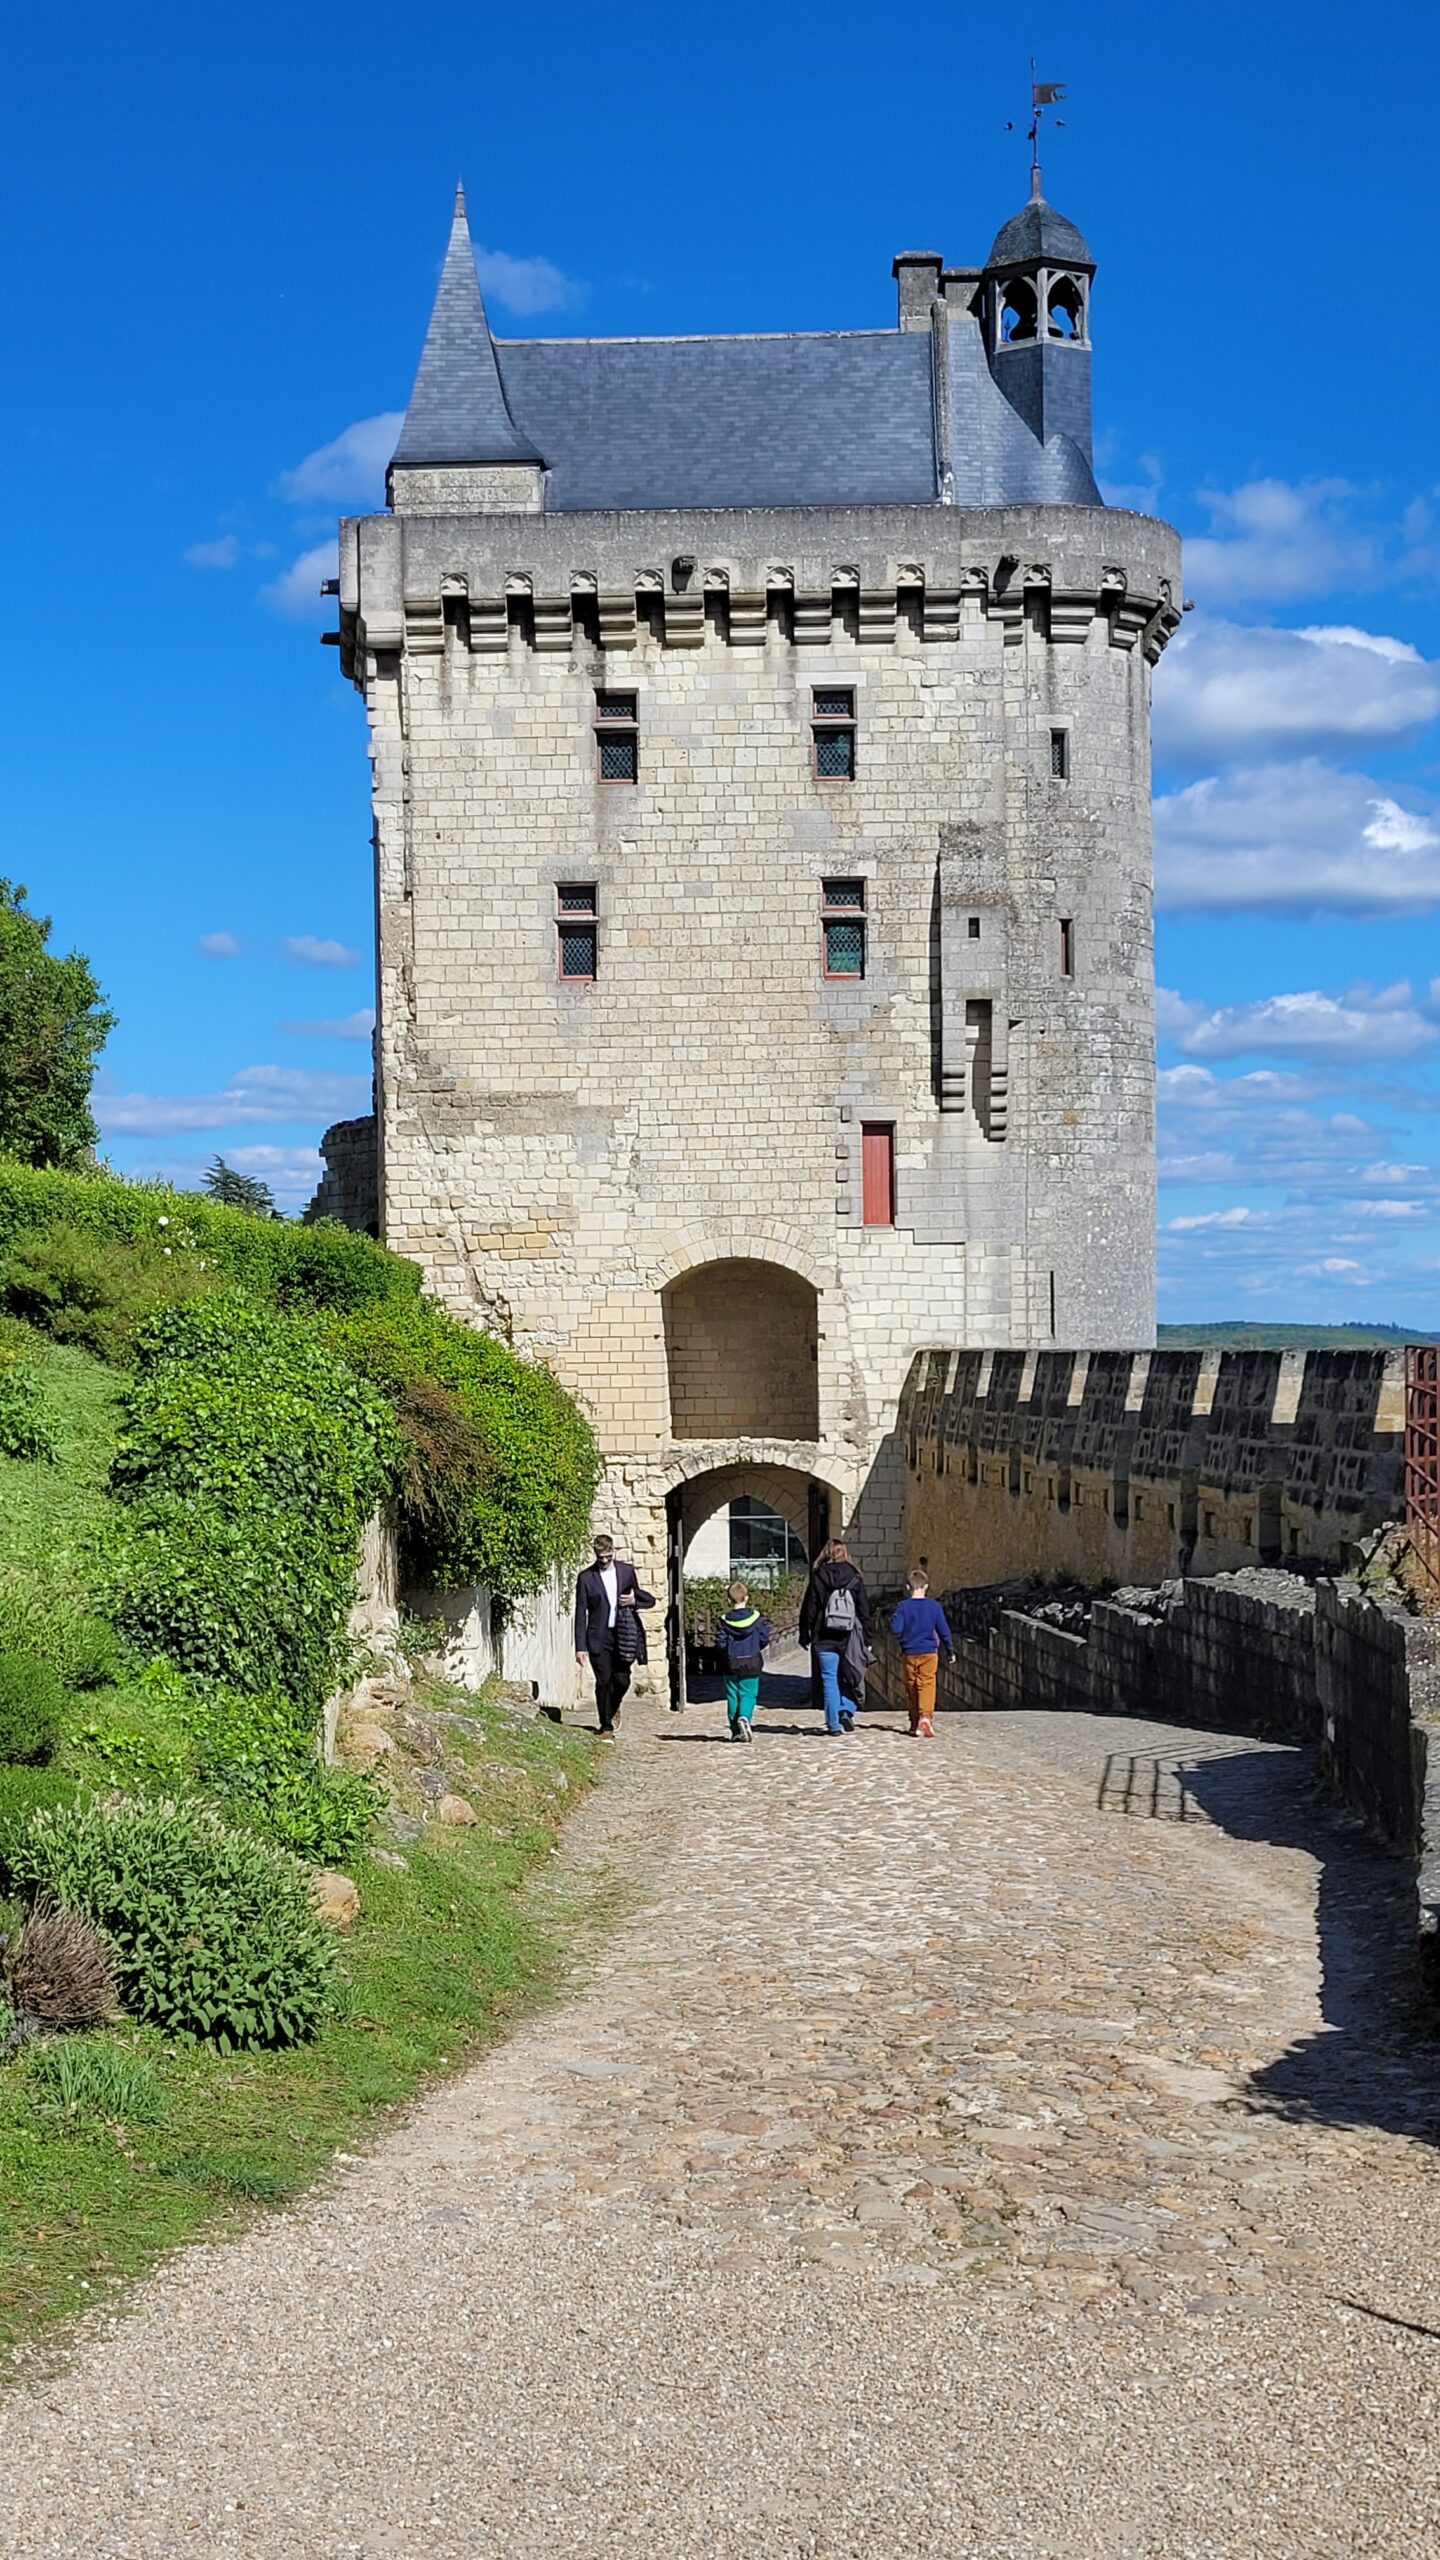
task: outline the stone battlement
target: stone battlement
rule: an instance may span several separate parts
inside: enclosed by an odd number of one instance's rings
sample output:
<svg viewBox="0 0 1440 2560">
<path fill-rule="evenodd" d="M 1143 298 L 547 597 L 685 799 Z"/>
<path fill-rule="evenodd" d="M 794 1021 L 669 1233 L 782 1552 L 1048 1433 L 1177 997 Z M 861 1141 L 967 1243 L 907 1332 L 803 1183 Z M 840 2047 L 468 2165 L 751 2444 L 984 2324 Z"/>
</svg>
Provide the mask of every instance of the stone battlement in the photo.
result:
<svg viewBox="0 0 1440 2560">
<path fill-rule="evenodd" d="M 1359 1537 L 1400 1512 L 1403 1434 L 1403 1356 L 1391 1351 L 1190 1350 L 1057 1352 L 930 1350 L 915 1357 L 901 1401 L 907 1553 L 926 1556 L 935 1583 L 978 1585 L 1039 1574 L 1146 1584 L 1179 1573 L 1209 1575 L 1259 1563 L 1343 1565 Z"/>
</svg>

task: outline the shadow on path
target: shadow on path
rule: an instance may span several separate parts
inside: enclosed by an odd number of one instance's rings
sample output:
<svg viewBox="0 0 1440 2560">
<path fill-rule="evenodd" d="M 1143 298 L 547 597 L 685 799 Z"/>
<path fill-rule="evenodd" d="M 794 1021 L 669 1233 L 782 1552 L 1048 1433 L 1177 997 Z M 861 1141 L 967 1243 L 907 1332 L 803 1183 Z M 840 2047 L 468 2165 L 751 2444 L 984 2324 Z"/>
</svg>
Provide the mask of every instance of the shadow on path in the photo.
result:
<svg viewBox="0 0 1440 2560">
<path fill-rule="evenodd" d="M 1301 1850 L 1318 1869 L 1316 1908 L 1323 2030 L 1293 2043 L 1248 2083 L 1254 2099 L 1287 2116 L 1341 2125 L 1368 2126 L 1440 2143 L 1440 2042 L 1419 2000 L 1415 1966 L 1414 1878 L 1408 1862 L 1377 1847 L 1322 1791 L 1314 1749 L 1270 1744 L 1206 1746 L 1198 1735 L 1192 1746 L 1158 1752 L 1111 1751 L 1105 1759 L 1096 1795 L 1100 1808 L 1126 1817 L 1212 1824 L 1233 1838 Z"/>
</svg>

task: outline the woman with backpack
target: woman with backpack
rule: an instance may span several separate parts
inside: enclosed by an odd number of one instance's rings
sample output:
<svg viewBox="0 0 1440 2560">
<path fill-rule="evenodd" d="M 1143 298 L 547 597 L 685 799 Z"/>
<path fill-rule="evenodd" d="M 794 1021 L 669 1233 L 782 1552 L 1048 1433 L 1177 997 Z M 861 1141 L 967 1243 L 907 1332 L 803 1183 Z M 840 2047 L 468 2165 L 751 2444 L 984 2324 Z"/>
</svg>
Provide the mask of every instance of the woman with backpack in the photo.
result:
<svg viewBox="0 0 1440 2560">
<path fill-rule="evenodd" d="M 809 1645 L 821 1685 L 826 1733 L 833 1735 L 854 1731 L 855 1710 L 841 1689 L 841 1662 L 857 1632 L 863 1641 L 870 1635 L 870 1605 L 865 1583 L 842 1540 L 829 1540 L 812 1572 L 801 1607 L 799 1630 L 800 1643 Z"/>
<path fill-rule="evenodd" d="M 751 1605 L 747 1585 L 737 1578 L 728 1587 L 729 1606 L 716 1623 L 716 1638 L 725 1655 L 727 1707 L 731 1739 L 749 1743 L 752 1739 L 752 1721 L 756 1710 L 764 1652 L 773 1638 L 768 1621 Z"/>
</svg>

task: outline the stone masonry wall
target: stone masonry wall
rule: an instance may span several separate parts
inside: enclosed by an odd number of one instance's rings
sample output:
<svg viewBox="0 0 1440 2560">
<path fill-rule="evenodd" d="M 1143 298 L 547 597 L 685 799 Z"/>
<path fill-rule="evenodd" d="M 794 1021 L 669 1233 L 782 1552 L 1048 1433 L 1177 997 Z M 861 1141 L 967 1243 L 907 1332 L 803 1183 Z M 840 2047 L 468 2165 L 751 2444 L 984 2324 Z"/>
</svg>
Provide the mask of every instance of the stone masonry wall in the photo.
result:
<svg viewBox="0 0 1440 2560">
<path fill-rule="evenodd" d="M 908 1562 L 924 1556 L 936 1585 L 981 1584 L 1048 1575 L 1086 1582 L 1155 1583 L 1177 1573 L 1209 1575 L 1257 1563 L 1344 1567 L 1358 1538 L 1400 1513 L 1403 1435 L 1403 1354 L 1380 1351 L 965 1352 L 922 1352 L 912 1366 L 899 1409 L 905 1468 L 904 1545 Z"/>
<path fill-rule="evenodd" d="M 609 1461 L 609 1522 L 651 1572 L 662 1570 L 665 1499 L 694 1458 L 671 1413 L 663 1293 L 702 1264 L 767 1265 L 813 1288 L 818 1431 L 760 1416 L 717 1375 L 709 1415 L 720 1460 L 783 1442 L 853 1519 L 873 1570 L 895 1569 L 900 1487 L 891 1439 L 896 1402 L 916 1346 L 955 1333 L 977 1345 L 1144 1341 L 1152 1329 L 1153 1192 L 1148 670 L 1178 616 L 1178 546 L 1168 527 L 1102 508 L 911 508 L 549 517 L 440 511 L 460 501 L 437 488 L 435 510 L 347 524 L 342 537 L 342 651 L 371 715 L 380 923 L 379 1059 L 384 1230 L 462 1314 L 549 1358 L 589 1408 Z M 824 975 L 822 882 L 862 882 L 869 952 L 863 981 Z M 600 969 L 593 985 L 557 979 L 556 892 L 574 881 L 597 889 Z M 639 783 L 607 786 L 596 775 L 595 696 L 601 686 L 638 697 Z M 856 778 L 826 783 L 812 770 L 813 687 L 854 693 Z M 895 1131 L 895 1224 L 862 1222 L 861 1131 L 872 1121 Z"/>
</svg>

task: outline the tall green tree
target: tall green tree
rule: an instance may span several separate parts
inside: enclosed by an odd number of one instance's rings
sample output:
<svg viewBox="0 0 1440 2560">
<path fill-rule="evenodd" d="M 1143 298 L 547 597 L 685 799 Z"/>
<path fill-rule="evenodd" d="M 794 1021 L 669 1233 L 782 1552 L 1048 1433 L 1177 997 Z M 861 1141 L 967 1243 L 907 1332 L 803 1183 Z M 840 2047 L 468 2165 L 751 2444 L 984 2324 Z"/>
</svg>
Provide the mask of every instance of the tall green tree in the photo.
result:
<svg viewBox="0 0 1440 2560">
<path fill-rule="evenodd" d="M 115 1023 L 87 959 L 77 951 L 62 957 L 48 948 L 52 919 L 35 915 L 26 907 L 27 888 L 0 878 L 0 1151 L 35 1166 L 79 1169 L 91 1159 L 98 1133 L 88 1102 L 99 1052 Z"/>
<path fill-rule="evenodd" d="M 263 1181 L 228 1164 L 223 1157 L 217 1155 L 203 1177 L 203 1188 L 214 1201 L 260 1216 L 273 1217 L 278 1215 L 271 1190 Z"/>
</svg>

